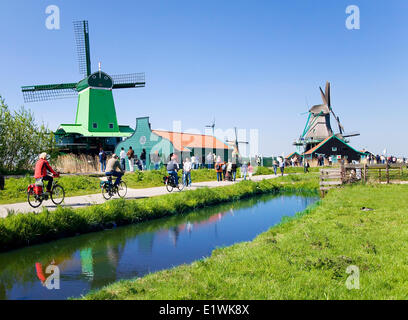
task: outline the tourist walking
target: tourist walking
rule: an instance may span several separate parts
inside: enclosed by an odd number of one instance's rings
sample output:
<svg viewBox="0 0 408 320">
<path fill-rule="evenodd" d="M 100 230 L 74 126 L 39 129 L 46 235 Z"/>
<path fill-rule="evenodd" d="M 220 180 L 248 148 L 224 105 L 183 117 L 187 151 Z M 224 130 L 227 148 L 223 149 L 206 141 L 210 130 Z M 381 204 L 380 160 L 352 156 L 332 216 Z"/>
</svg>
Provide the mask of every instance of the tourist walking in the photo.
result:
<svg viewBox="0 0 408 320">
<path fill-rule="evenodd" d="M 129 165 L 129 170 L 130 172 L 134 172 L 134 151 L 132 147 L 133 146 L 130 146 L 127 152 L 128 161 Z"/>
<path fill-rule="evenodd" d="M 241 167 L 241 175 L 242 175 L 244 180 L 246 180 L 247 175 L 248 171 L 248 167 L 247 163 L 244 162 Z"/>
<path fill-rule="evenodd" d="M 154 165 L 154 170 L 159 170 L 160 168 L 161 163 L 161 159 L 158 151 L 156 150 L 152 156 L 151 158 L 152 162 Z"/>
<path fill-rule="evenodd" d="M 225 180 L 230 181 L 232 181 L 232 163 L 230 159 L 227 163 L 226 168 L 227 166 L 226 171 L 226 173 Z"/>
<path fill-rule="evenodd" d="M 206 158 L 207 165 L 208 169 L 211 169 L 213 164 L 213 156 L 211 152 L 209 152 Z"/>
<path fill-rule="evenodd" d="M 196 156 L 193 155 L 191 158 L 192 169 L 194 170 L 197 169 L 196 166 Z"/>
<path fill-rule="evenodd" d="M 189 158 L 186 158 L 185 162 L 183 164 L 183 182 L 186 187 L 191 187 L 191 177 L 192 163 Z"/>
<path fill-rule="evenodd" d="M 143 149 L 141 154 L 140 155 L 140 159 L 142 166 L 142 171 L 145 171 L 146 169 L 146 149 Z"/>
<path fill-rule="evenodd" d="M 232 180 L 235 181 L 236 181 L 237 164 L 235 161 L 234 161 L 231 165 Z"/>
<path fill-rule="evenodd" d="M 284 174 L 285 162 L 283 158 L 280 158 L 279 165 L 279 166 L 281 173 L 282 177 Z"/>
<path fill-rule="evenodd" d="M 273 165 L 274 175 L 278 175 L 277 174 L 278 163 L 276 159 L 273 160 Z"/>
<path fill-rule="evenodd" d="M 222 168 L 222 174 L 223 174 L 222 178 L 223 182 L 226 178 L 227 166 L 227 162 L 223 161 L 221 166 Z"/>
<path fill-rule="evenodd" d="M 101 167 L 101 172 L 105 172 L 106 166 L 107 155 L 106 154 L 102 147 L 100 149 L 99 156 L 99 160 Z"/>
<path fill-rule="evenodd" d="M 215 165 L 215 169 L 217 174 L 217 180 L 218 182 L 222 181 L 223 176 L 222 178 L 223 171 L 222 166 L 221 159 L 220 156 L 218 160 L 217 158 L 217 161 Z"/>
<path fill-rule="evenodd" d="M 120 162 L 122 170 L 125 171 L 126 169 L 126 151 L 125 153 L 124 147 L 122 147 L 120 153 Z"/>
<path fill-rule="evenodd" d="M 305 161 L 304 164 L 304 171 L 305 173 L 309 173 L 309 169 L 310 165 L 308 161 Z"/>
<path fill-rule="evenodd" d="M 253 167 L 249 161 L 248 166 L 248 172 L 249 180 L 251 180 L 253 173 Z"/>
</svg>

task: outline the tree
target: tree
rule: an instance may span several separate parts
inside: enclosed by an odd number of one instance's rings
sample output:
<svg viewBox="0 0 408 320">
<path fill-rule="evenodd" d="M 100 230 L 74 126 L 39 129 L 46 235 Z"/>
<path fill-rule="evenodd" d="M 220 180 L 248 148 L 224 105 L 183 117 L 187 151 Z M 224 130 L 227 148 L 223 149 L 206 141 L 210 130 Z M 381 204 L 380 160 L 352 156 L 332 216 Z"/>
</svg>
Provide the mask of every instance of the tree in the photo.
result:
<svg viewBox="0 0 408 320">
<path fill-rule="evenodd" d="M 56 155 L 57 149 L 54 134 L 43 124 L 39 126 L 36 122 L 32 112 L 22 107 L 17 111 L 11 111 L 0 95 L 0 170 L 8 172 L 23 171 L 32 170 L 36 160 L 41 152 L 48 152 L 52 157 Z"/>
</svg>

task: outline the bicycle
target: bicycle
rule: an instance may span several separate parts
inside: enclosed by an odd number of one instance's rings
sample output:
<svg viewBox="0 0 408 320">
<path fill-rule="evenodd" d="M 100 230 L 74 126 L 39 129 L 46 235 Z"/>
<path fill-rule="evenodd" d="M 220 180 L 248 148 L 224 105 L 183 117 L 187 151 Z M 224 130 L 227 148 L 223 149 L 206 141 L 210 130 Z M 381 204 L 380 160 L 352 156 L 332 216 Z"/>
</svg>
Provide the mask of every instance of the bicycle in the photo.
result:
<svg viewBox="0 0 408 320">
<path fill-rule="evenodd" d="M 65 198 L 65 191 L 63 187 L 59 184 L 58 180 L 54 180 L 52 186 L 50 194 L 44 193 L 43 190 L 43 184 L 44 186 L 43 180 L 39 183 L 32 184 L 28 186 L 27 191 L 27 200 L 29 204 L 32 208 L 37 208 L 41 205 L 43 201 L 47 201 L 50 198 L 52 202 L 56 205 L 61 205 Z M 56 178 L 60 177 L 58 175 Z"/>
<path fill-rule="evenodd" d="M 168 176 L 163 177 L 163 181 L 165 185 L 168 192 L 172 192 L 176 187 L 180 192 L 184 189 L 185 186 L 184 183 L 183 183 L 176 185 L 175 177 L 170 175 Z"/>
<path fill-rule="evenodd" d="M 108 180 L 104 181 L 101 181 L 101 191 L 103 196 L 106 200 L 110 200 L 116 193 L 120 198 L 125 198 L 125 197 L 127 193 L 127 187 L 126 183 L 122 180 L 117 187 L 114 185 L 112 176 L 108 176 Z"/>
</svg>

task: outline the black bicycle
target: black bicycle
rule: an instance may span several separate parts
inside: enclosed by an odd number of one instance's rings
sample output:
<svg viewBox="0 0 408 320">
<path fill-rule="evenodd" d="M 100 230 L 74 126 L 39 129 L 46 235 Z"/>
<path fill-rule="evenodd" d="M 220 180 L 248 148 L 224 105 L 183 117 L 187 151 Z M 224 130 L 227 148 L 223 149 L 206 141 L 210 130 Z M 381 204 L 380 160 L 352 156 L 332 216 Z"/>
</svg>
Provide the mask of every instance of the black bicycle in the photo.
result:
<svg viewBox="0 0 408 320">
<path fill-rule="evenodd" d="M 109 200 L 116 194 L 121 198 L 125 197 L 127 193 L 127 187 L 126 183 L 122 180 L 117 186 L 114 185 L 112 176 L 108 176 L 108 177 L 107 181 L 101 181 L 101 189 L 103 197 L 107 200 Z"/>
<path fill-rule="evenodd" d="M 171 175 L 170 175 L 168 176 L 163 177 L 163 181 L 165 185 L 168 192 L 170 192 L 174 191 L 172 190 L 177 188 L 180 192 L 181 191 L 183 190 L 185 186 L 184 183 L 178 183 L 180 184 L 176 185 L 175 177 Z"/>
</svg>

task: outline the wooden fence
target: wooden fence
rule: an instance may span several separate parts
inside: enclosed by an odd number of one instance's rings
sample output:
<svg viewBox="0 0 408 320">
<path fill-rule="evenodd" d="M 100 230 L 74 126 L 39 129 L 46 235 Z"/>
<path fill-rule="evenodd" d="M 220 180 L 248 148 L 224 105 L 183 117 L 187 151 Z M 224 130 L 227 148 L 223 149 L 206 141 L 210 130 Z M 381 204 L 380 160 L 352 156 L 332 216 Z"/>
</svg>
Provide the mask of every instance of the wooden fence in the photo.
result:
<svg viewBox="0 0 408 320">
<path fill-rule="evenodd" d="M 401 164 L 374 164 L 370 165 L 366 164 L 342 164 L 338 167 L 329 169 L 320 169 L 320 190 L 323 197 L 327 191 L 333 188 L 338 187 L 344 184 L 348 184 L 358 182 L 377 182 L 382 183 L 383 178 L 388 185 L 392 181 L 400 181 L 405 179 L 406 173 L 404 175 L 404 167 L 407 165 Z"/>
</svg>

